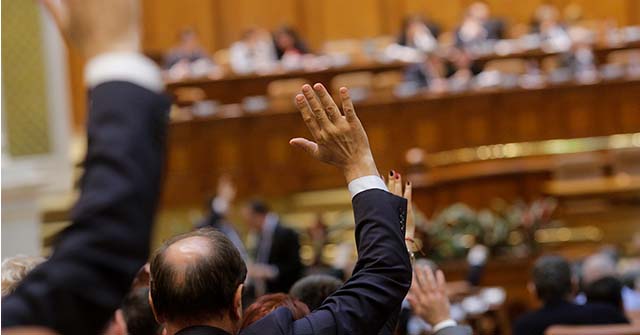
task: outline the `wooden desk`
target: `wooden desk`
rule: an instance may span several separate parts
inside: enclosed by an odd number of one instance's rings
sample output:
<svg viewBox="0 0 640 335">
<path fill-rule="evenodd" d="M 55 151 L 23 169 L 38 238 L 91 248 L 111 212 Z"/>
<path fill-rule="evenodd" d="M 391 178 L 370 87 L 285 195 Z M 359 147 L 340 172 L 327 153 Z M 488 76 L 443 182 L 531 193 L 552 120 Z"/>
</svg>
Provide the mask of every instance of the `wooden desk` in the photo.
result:
<svg viewBox="0 0 640 335">
<path fill-rule="evenodd" d="M 442 96 L 423 95 L 405 99 L 381 98 L 356 104 L 357 111 L 367 131 L 378 166 L 383 173 L 392 168 L 402 170 L 406 167 L 405 154 L 409 148 L 419 147 L 430 153 L 453 149 L 493 144 L 631 133 L 640 131 L 640 80 L 607 82 L 589 85 L 569 85 L 531 90 L 518 89 L 467 93 Z M 225 118 L 218 116 L 171 123 L 168 143 L 169 159 L 162 201 L 164 206 L 199 206 L 215 186 L 220 173 L 230 173 L 237 182 L 240 197 L 255 196 L 282 196 L 297 192 L 344 187 L 344 180 L 337 169 L 317 162 L 289 146 L 288 142 L 291 137 L 310 136 L 298 113 L 293 110 L 248 114 Z M 441 205 L 455 201 L 463 201 L 476 192 L 473 187 L 452 188 L 450 183 L 441 190 L 458 189 L 441 199 Z M 522 194 L 522 185 L 512 183 L 520 177 L 514 175 L 502 180 L 506 196 L 518 196 Z M 543 172 L 532 174 L 532 181 L 522 180 L 539 193 L 540 188 L 547 176 Z M 495 178 L 483 178 L 481 183 L 485 193 L 496 189 Z M 429 199 L 425 197 L 421 206 L 430 207 Z M 427 194 L 432 197 L 437 191 L 432 187 Z"/>
<path fill-rule="evenodd" d="M 626 194 L 631 194 L 640 195 L 640 177 L 624 175 L 619 176 L 605 177 L 600 178 L 576 180 L 555 180 L 546 182 L 544 186 L 544 192 L 549 195 L 560 198 L 569 198 L 584 197 L 617 195 Z"/>
</svg>

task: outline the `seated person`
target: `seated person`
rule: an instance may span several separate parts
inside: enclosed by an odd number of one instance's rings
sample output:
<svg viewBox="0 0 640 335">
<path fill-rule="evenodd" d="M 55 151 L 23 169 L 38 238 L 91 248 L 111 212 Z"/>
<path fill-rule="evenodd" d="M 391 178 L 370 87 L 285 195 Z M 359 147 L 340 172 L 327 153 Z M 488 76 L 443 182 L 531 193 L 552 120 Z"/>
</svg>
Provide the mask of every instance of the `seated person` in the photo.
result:
<svg viewBox="0 0 640 335">
<path fill-rule="evenodd" d="M 595 303 L 608 304 L 616 308 L 622 313 L 624 313 L 624 309 L 622 297 L 622 290 L 623 286 L 621 281 L 615 277 L 611 276 L 606 276 L 588 284 L 584 291 L 586 297 L 587 303 Z"/>
<path fill-rule="evenodd" d="M 419 87 L 427 87 L 438 92 L 446 90 L 446 83 L 445 78 L 447 69 L 444 62 L 440 56 L 434 53 L 426 55 L 423 62 L 409 65 L 405 70 L 404 77 L 404 81 L 415 83 Z"/>
<path fill-rule="evenodd" d="M 617 309 L 612 306 L 595 303 L 588 303 L 584 305 L 578 305 L 572 302 L 575 284 L 569 262 L 558 256 L 542 256 L 534 265 L 532 283 L 529 287 L 544 305 L 540 308 L 522 316 L 514 322 L 513 333 L 520 335 L 543 335 L 546 329 L 553 325 L 584 325 L 607 324 L 628 323 L 626 317 Z"/>
<path fill-rule="evenodd" d="M 245 309 L 242 323 L 240 327 L 241 330 L 249 326 L 276 309 L 280 307 L 285 307 L 290 311 L 294 320 L 300 319 L 310 313 L 309 307 L 299 300 L 289 295 L 282 293 L 276 293 L 272 294 L 268 294 L 260 297 L 253 303 Z"/>
<path fill-rule="evenodd" d="M 476 1 L 469 6 L 465 13 L 464 19 L 456 31 L 455 36 L 455 40 L 456 46 L 465 48 L 480 44 L 488 40 L 496 40 L 504 38 L 504 25 L 503 20 L 491 18 L 489 6 L 485 3 L 480 1 Z"/>
<path fill-rule="evenodd" d="M 304 277 L 297 281 L 292 287 L 289 292 L 290 295 L 306 304 L 310 310 L 314 310 L 318 308 L 326 298 L 342 286 L 343 282 L 335 277 L 328 275 L 317 274 Z"/>
<path fill-rule="evenodd" d="M 541 6 L 536 10 L 532 25 L 532 33 L 536 33 L 540 35 L 540 38 L 543 44 L 542 47 L 547 49 L 550 51 L 567 51 L 571 46 L 571 40 L 564 26 L 558 21 L 559 14 L 557 8 L 552 5 L 546 4 Z"/>
<path fill-rule="evenodd" d="M 305 42 L 301 39 L 299 35 L 293 28 L 286 26 L 282 26 L 276 30 L 273 34 L 273 38 L 276 50 L 278 60 L 283 60 L 284 56 L 301 55 L 308 54 L 309 50 Z"/>
<path fill-rule="evenodd" d="M 178 44 L 166 54 L 164 64 L 164 68 L 169 70 L 169 76 L 174 79 L 178 79 L 190 76 L 204 76 L 217 69 L 213 61 L 201 46 L 197 32 L 191 28 L 187 28 L 180 32 Z"/>
<path fill-rule="evenodd" d="M 427 23 L 425 19 L 419 16 L 408 16 L 403 20 L 401 32 L 397 42 L 398 45 L 416 49 L 422 52 L 432 52 L 437 48 L 438 44 L 437 38 L 439 33 L 439 29 L 436 25 Z"/>
<path fill-rule="evenodd" d="M 114 314 L 114 316 L 108 325 L 104 335 L 161 335 L 162 329 L 155 319 L 149 303 L 149 291 L 148 287 L 134 288 L 127 295 L 124 299 L 120 307 Z"/>
<path fill-rule="evenodd" d="M 254 27 L 245 31 L 241 40 L 232 44 L 230 48 L 230 56 L 231 68 L 235 73 L 244 74 L 255 72 L 266 73 L 274 70 L 277 64 L 277 56 L 274 43 L 270 33 L 264 29 Z"/>
</svg>

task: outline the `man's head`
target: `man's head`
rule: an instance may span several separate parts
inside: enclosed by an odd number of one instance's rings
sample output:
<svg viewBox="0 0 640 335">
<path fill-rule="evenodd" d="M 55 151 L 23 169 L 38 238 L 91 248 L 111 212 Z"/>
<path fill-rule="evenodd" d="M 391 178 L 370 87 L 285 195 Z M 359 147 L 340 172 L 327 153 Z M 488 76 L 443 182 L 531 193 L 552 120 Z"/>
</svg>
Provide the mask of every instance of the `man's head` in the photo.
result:
<svg viewBox="0 0 640 335">
<path fill-rule="evenodd" d="M 127 329 L 127 334 L 132 335 L 145 335 L 160 334 L 160 326 L 155 319 L 148 299 L 149 293 L 149 288 L 139 288 L 131 291 L 125 298 L 122 303 L 120 310 L 122 313 Z"/>
<path fill-rule="evenodd" d="M 261 230 L 266 218 L 266 217 L 269 212 L 269 208 L 263 201 L 259 200 L 254 200 L 247 203 L 243 209 L 242 213 L 245 221 L 248 225 L 250 229 L 257 230 Z"/>
<path fill-rule="evenodd" d="M 150 300 L 158 322 L 180 328 L 195 324 L 221 323 L 237 327 L 242 314 L 242 288 L 247 272 L 246 266 L 239 253 L 232 243 L 223 234 L 212 229 L 202 229 L 193 232 L 177 236 L 164 243 L 153 255 L 150 265 L 151 276 L 150 281 Z"/>
<path fill-rule="evenodd" d="M 297 281 L 290 290 L 290 295 L 304 302 L 309 308 L 311 310 L 318 308 L 326 298 L 343 285 L 342 281 L 334 277 L 327 275 L 312 275 L 303 278 Z"/>
<path fill-rule="evenodd" d="M 285 307 L 290 311 L 294 320 L 300 319 L 310 313 L 309 308 L 302 302 L 295 298 L 283 293 L 277 293 L 273 294 L 268 294 L 260 297 L 246 309 L 241 327 L 241 329 L 244 329 L 262 318 L 279 307 Z"/>
<path fill-rule="evenodd" d="M 585 294 L 589 303 L 599 303 L 608 304 L 622 311 L 624 307 L 623 308 L 622 292 L 623 284 L 617 277 L 607 276 L 596 280 L 585 287 Z"/>
<path fill-rule="evenodd" d="M 1 270 L 2 274 L 1 287 L 1 293 L 3 297 L 13 292 L 18 285 L 27 275 L 31 270 L 46 260 L 42 257 L 37 257 L 21 255 L 17 256 L 5 259 L 2 263 Z"/>
<path fill-rule="evenodd" d="M 611 255 L 604 253 L 598 253 L 589 257 L 583 262 L 582 271 L 582 285 L 587 286 L 591 283 L 608 276 L 617 276 L 616 265 L 614 258 L 611 257 Z"/>
<path fill-rule="evenodd" d="M 533 271 L 533 282 L 536 294 L 540 300 L 546 303 L 551 301 L 565 299 L 573 292 L 573 281 L 571 269 L 569 262 L 560 256 L 544 256 L 536 261 Z"/>
</svg>

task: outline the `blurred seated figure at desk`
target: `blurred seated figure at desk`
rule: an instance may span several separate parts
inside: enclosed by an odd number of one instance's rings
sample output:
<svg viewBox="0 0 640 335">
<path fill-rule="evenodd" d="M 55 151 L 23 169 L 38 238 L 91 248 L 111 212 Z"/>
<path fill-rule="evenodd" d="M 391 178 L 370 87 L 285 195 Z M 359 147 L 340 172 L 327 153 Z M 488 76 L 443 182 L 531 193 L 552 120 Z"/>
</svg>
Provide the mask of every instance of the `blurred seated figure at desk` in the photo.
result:
<svg viewBox="0 0 640 335">
<path fill-rule="evenodd" d="M 406 69 L 404 75 L 404 80 L 407 82 L 413 83 L 419 88 L 427 88 L 431 91 L 436 92 L 442 92 L 446 91 L 446 78 L 445 80 L 447 69 L 444 61 L 440 56 L 435 53 L 426 54 L 423 62 L 409 65 Z"/>
<path fill-rule="evenodd" d="M 305 42 L 301 39 L 299 35 L 293 28 L 286 26 L 282 26 L 273 32 L 273 39 L 278 60 L 282 63 L 283 68 L 288 69 L 297 69 L 303 67 L 303 56 L 310 53 Z"/>
<path fill-rule="evenodd" d="M 192 77 L 205 76 L 215 70 L 216 66 L 212 60 L 202 47 L 199 40 L 198 33 L 192 28 L 186 28 L 179 33 L 179 40 L 178 45 L 171 49 L 165 57 L 165 67 L 168 71 L 168 74 L 171 79 L 181 79 L 187 77 Z"/>
<path fill-rule="evenodd" d="M 468 8 L 462 21 L 455 34 L 456 46 L 465 48 L 472 47 L 490 40 L 498 40 L 504 38 L 504 22 L 500 19 L 491 17 L 489 6 L 485 2 L 478 1 L 471 4 Z"/>
<path fill-rule="evenodd" d="M 536 10 L 532 25 L 532 33 L 539 34 L 543 50 L 551 52 L 566 51 L 571 47 L 571 40 L 563 24 L 560 23 L 558 9 L 552 5 L 546 4 L 541 6 Z"/>
<path fill-rule="evenodd" d="M 439 34 L 439 28 L 434 24 L 429 23 L 423 18 L 419 16 L 409 16 L 404 19 L 402 25 L 402 30 L 397 42 L 398 45 L 416 49 L 422 52 L 429 52 L 433 51 L 437 48 L 438 44 L 437 38 Z"/>
<path fill-rule="evenodd" d="M 271 72 L 276 68 L 277 62 L 277 58 L 276 49 L 271 35 L 266 29 L 254 27 L 245 31 L 241 40 L 233 43 L 230 49 L 230 59 L 232 70 L 236 73 L 240 74 L 257 73 L 267 73 Z"/>
</svg>

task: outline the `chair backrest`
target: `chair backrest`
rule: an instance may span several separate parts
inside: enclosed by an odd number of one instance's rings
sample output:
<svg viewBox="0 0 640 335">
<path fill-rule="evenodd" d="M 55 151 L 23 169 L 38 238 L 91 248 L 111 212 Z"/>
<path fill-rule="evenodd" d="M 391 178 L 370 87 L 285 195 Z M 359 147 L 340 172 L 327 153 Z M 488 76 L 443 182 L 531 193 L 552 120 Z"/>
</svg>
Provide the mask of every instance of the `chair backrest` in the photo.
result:
<svg viewBox="0 0 640 335">
<path fill-rule="evenodd" d="M 640 64 L 640 49 L 632 49 L 630 50 L 621 50 L 612 52 L 608 54 L 607 59 L 607 63 L 614 64 L 623 65 L 636 64 Z"/>
<path fill-rule="evenodd" d="M 552 326 L 545 331 L 545 335 L 640 335 L 640 325 L 634 324 L 629 325 L 605 325 L 583 326 Z"/>
<path fill-rule="evenodd" d="M 599 155 L 584 155 L 558 158 L 553 175 L 554 179 L 559 180 L 571 180 L 590 179 L 603 177 L 604 173 L 604 163 Z"/>
<path fill-rule="evenodd" d="M 511 58 L 507 59 L 502 59 L 492 60 L 486 63 L 485 70 L 490 71 L 497 71 L 503 73 L 519 75 L 526 73 L 526 62 L 524 59 Z"/>
<path fill-rule="evenodd" d="M 371 72 L 363 71 L 359 72 L 354 72 L 337 75 L 332 79 L 331 84 L 331 88 L 333 92 L 338 92 L 339 88 L 343 86 L 349 87 L 350 89 L 357 88 L 364 89 L 368 89 L 372 88 L 374 76 Z"/>
<path fill-rule="evenodd" d="M 614 174 L 627 174 L 633 176 L 640 176 L 640 149 L 632 148 L 634 149 L 627 149 L 615 151 L 613 154 L 614 155 L 613 164 L 613 170 Z"/>
</svg>

